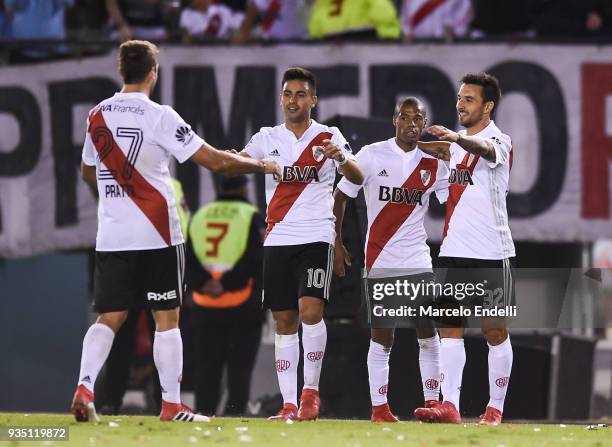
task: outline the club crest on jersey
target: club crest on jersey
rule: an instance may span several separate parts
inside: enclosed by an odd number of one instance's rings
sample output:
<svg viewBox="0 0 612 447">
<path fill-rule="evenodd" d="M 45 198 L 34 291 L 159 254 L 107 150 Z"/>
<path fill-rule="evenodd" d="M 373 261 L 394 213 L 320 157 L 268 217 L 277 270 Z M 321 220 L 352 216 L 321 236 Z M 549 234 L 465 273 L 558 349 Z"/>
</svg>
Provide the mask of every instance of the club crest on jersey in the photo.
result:
<svg viewBox="0 0 612 447">
<path fill-rule="evenodd" d="M 284 166 L 283 171 L 282 181 L 286 182 L 309 183 L 313 181 L 319 182 L 318 170 L 316 166 Z"/>
<path fill-rule="evenodd" d="M 473 185 L 474 183 L 471 175 L 468 169 L 462 168 L 451 168 L 449 176 L 449 183 L 453 183 L 461 185 Z"/>
<path fill-rule="evenodd" d="M 411 190 L 407 188 L 380 186 L 379 189 L 379 200 L 381 201 L 390 202 L 394 204 L 405 203 L 409 205 L 422 205 L 423 191 L 417 190 Z"/>
<path fill-rule="evenodd" d="M 431 179 L 431 171 L 422 169 L 420 172 L 422 183 L 426 187 L 429 183 Z"/>
</svg>

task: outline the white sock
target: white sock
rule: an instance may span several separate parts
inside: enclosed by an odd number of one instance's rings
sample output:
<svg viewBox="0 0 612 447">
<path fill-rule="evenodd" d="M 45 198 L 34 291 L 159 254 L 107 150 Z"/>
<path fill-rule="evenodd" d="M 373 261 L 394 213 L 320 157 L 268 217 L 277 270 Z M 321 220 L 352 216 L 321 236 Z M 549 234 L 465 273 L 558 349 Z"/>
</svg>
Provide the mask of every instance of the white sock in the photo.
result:
<svg viewBox="0 0 612 447">
<path fill-rule="evenodd" d="M 454 404 L 455 408 L 459 411 L 460 392 L 461 388 L 463 371 L 466 360 L 465 348 L 463 339 L 442 338 L 441 343 L 440 361 L 441 367 L 441 390 L 443 395 L 444 401 L 448 401 Z"/>
<path fill-rule="evenodd" d="M 113 342 L 115 334 L 109 326 L 99 323 L 94 323 L 88 330 L 83 340 L 82 353 L 78 385 L 82 385 L 92 392 L 94 391 L 94 385 L 97 377 L 110 352 Z"/>
<path fill-rule="evenodd" d="M 173 403 L 181 403 L 180 388 L 180 383 L 182 378 L 183 358 L 183 347 L 181 333 L 177 327 L 173 329 L 160 332 L 156 330 L 153 345 L 153 354 L 154 360 L 159 376 L 163 401 Z"/>
<path fill-rule="evenodd" d="M 488 405 L 497 409 L 502 412 L 509 382 L 513 360 L 513 352 L 509 335 L 506 340 L 500 344 L 496 346 L 489 345 L 488 363 L 489 375 L 489 380 L 490 400 Z"/>
<path fill-rule="evenodd" d="M 437 333 L 434 337 L 428 338 L 417 339 L 419 346 L 419 363 L 422 381 L 424 397 L 425 401 L 430 400 L 439 401 L 440 385 L 440 339 Z"/>
<path fill-rule="evenodd" d="M 308 388 L 318 390 L 322 364 L 326 346 L 327 336 L 326 326 L 323 319 L 320 322 L 313 325 L 309 325 L 302 322 L 302 344 L 304 351 L 304 388 Z"/>
<path fill-rule="evenodd" d="M 388 382 L 389 372 L 389 361 L 391 348 L 386 348 L 382 345 L 370 339 L 367 361 L 368 371 L 370 391 L 372 406 L 378 406 L 387 403 Z"/>
<path fill-rule="evenodd" d="M 284 335 L 276 334 L 275 339 L 275 363 L 280 390 L 285 404 L 290 403 L 297 406 L 297 373 L 299 358 L 299 335 L 297 333 L 289 335 Z"/>
</svg>

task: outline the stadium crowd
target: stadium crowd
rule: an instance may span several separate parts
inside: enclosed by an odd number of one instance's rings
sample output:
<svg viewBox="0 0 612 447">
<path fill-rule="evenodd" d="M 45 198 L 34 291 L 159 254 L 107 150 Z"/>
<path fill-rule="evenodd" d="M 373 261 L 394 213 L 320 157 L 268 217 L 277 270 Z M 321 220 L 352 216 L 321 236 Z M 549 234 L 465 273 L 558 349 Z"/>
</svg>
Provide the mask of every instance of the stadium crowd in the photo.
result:
<svg viewBox="0 0 612 447">
<path fill-rule="evenodd" d="M 0 0 L 0 39 L 5 42 L 4 62 L 21 62 L 33 59 L 71 56 L 71 47 L 50 43 L 31 45 L 25 50 L 23 44 L 5 45 L 13 40 L 67 40 L 78 45 L 79 54 L 111 48 L 94 42 L 136 39 L 187 44 L 206 42 L 230 42 L 237 45 L 252 42 L 376 40 L 400 40 L 407 43 L 422 40 L 436 40 L 451 42 L 457 39 L 576 39 L 603 38 L 612 35 L 612 0 L 499 0 L 494 2 L 483 0 L 194 0 Z"/>
</svg>

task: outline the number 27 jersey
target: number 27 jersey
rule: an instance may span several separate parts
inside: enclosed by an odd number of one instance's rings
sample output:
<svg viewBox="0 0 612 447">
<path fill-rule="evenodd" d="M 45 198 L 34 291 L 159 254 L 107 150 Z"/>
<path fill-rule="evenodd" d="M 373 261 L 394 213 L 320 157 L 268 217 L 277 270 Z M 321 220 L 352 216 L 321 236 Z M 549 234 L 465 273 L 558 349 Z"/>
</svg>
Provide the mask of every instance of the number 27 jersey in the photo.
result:
<svg viewBox="0 0 612 447">
<path fill-rule="evenodd" d="M 184 241 L 178 216 L 169 165 L 171 154 L 181 163 L 187 160 L 196 152 L 203 142 L 171 107 L 160 105 L 152 101 L 144 93 L 117 93 L 112 97 L 104 100 L 90 111 L 82 156 L 83 164 L 95 167 L 99 195 L 96 251 L 120 251 L 157 249 L 179 244 Z"/>
</svg>

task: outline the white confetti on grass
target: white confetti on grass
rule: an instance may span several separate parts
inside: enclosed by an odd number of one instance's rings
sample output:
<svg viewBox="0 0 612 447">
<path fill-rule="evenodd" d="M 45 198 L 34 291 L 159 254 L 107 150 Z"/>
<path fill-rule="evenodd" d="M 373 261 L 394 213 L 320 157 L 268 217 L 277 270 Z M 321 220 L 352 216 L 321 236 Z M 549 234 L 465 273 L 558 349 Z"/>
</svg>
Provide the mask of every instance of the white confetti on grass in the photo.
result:
<svg viewBox="0 0 612 447">
<path fill-rule="evenodd" d="M 284 432 L 280 432 L 280 436 L 282 437 L 286 437 L 288 435 Z"/>
<path fill-rule="evenodd" d="M 210 430 L 206 430 L 203 434 L 204 437 L 208 437 L 211 436 L 211 432 Z"/>
<path fill-rule="evenodd" d="M 235 427 L 235 431 L 240 432 L 245 432 L 249 430 L 249 428 L 244 426 L 239 426 L 241 427 Z"/>
<path fill-rule="evenodd" d="M 382 431 L 387 432 L 393 431 L 390 429 L 392 428 L 387 427 L 383 427 L 382 430 Z"/>
<path fill-rule="evenodd" d="M 568 426 L 565 424 L 560 424 L 559 427 L 561 428 L 565 428 Z"/>
<path fill-rule="evenodd" d="M 119 424 L 115 422 L 111 421 L 108 424 L 109 427 L 111 428 L 115 428 L 119 427 Z"/>
<path fill-rule="evenodd" d="M 201 431 L 203 430 L 202 427 L 197 426 L 193 428 L 195 429 L 193 430 L 197 431 Z"/>
<path fill-rule="evenodd" d="M 403 435 L 398 435 L 397 438 L 398 441 L 403 441 L 405 440 L 405 436 L 402 434 Z"/>
<path fill-rule="evenodd" d="M 287 419 L 286 422 L 286 424 L 290 425 L 294 424 L 294 421 L 291 419 Z"/>
<path fill-rule="evenodd" d="M 536 432 L 541 432 L 541 428 L 537 427 L 534 427 L 533 431 Z"/>
<path fill-rule="evenodd" d="M 192 443 L 197 443 L 198 441 L 198 439 L 194 436 L 190 436 L 189 438 L 189 442 Z"/>
<path fill-rule="evenodd" d="M 244 435 L 242 435 L 239 436 L 239 441 L 242 442 L 252 442 L 253 440 L 253 438 L 251 436 L 242 434 Z"/>
</svg>

